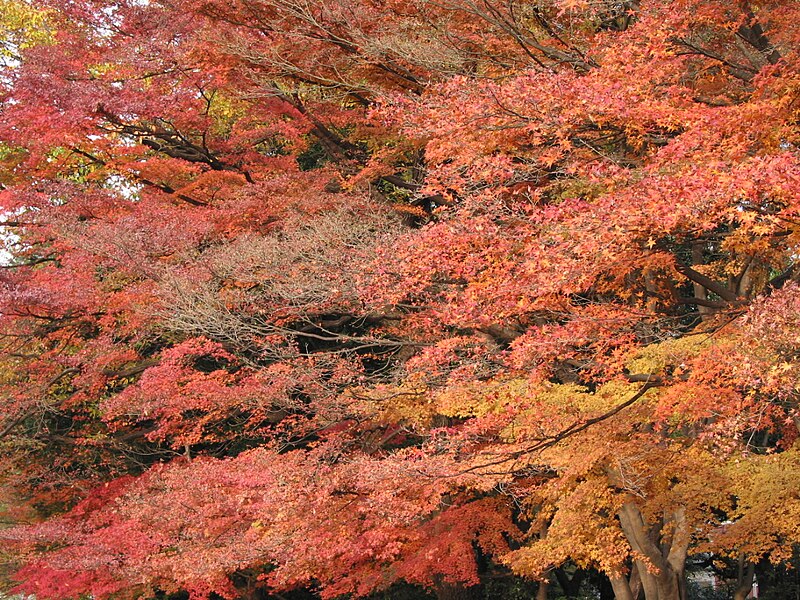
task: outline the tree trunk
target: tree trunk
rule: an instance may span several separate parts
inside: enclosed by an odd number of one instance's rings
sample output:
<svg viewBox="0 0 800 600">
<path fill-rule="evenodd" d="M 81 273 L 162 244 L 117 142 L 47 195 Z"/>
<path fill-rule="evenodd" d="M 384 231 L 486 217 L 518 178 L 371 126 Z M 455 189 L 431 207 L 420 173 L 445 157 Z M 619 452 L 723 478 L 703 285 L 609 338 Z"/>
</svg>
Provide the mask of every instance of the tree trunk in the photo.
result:
<svg viewBox="0 0 800 600">
<path fill-rule="evenodd" d="M 617 600 L 640 600 L 644 589 L 644 582 L 641 575 L 641 571 L 644 567 L 640 561 L 633 561 L 632 563 L 629 578 L 621 575 L 608 580 L 611 585 L 613 597 Z M 601 589 L 601 597 L 604 595 Z"/>
<path fill-rule="evenodd" d="M 611 577 L 610 580 L 614 593 L 615 600 L 636 600 L 632 592 L 627 578 L 623 576 L 618 576 L 616 577 Z"/>
<path fill-rule="evenodd" d="M 680 507 L 665 514 L 661 522 L 654 525 L 648 524 L 634 502 L 630 501 L 623 505 L 618 514 L 622 528 L 631 548 L 644 559 L 635 561 L 635 567 L 639 575 L 646 600 L 686 600 L 685 565 L 689 542 L 689 531 L 684 509 Z M 624 578 L 618 578 L 614 588 L 618 600 L 636 600 L 629 582 Z"/>
<path fill-rule="evenodd" d="M 733 600 L 745 600 L 752 590 L 754 581 L 755 569 L 755 564 L 751 562 L 746 561 L 744 555 L 740 555 L 739 560 L 737 578 L 737 586 L 734 592 Z"/>
<path fill-rule="evenodd" d="M 704 244 L 700 241 L 696 241 L 692 243 L 692 266 L 703 265 L 705 261 L 703 256 L 704 250 Z M 694 296 L 699 299 L 704 300 L 708 299 L 706 288 L 695 282 L 693 284 Z M 708 319 L 710 314 L 714 312 L 712 308 L 701 305 L 697 305 L 697 310 L 703 320 Z"/>
<path fill-rule="evenodd" d="M 548 594 L 549 583 L 546 579 L 538 583 L 538 585 L 535 600 L 547 600 Z"/>
</svg>

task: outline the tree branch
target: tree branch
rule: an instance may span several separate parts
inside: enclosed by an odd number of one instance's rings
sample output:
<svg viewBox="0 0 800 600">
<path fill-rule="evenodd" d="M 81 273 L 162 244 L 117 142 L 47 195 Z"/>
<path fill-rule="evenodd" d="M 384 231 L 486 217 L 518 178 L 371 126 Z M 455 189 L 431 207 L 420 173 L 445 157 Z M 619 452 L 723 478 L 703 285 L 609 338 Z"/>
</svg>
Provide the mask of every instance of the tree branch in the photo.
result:
<svg viewBox="0 0 800 600">
<path fill-rule="evenodd" d="M 3 439 L 7 435 L 18 425 L 31 416 L 36 413 L 36 408 L 23 413 L 6 425 L 0 432 L 0 439 Z M 73 367 L 65 369 L 49 380 L 42 386 L 42 392 L 46 392 L 49 388 L 65 376 L 78 373 L 80 369 Z"/>
<path fill-rule="evenodd" d="M 708 290 L 714 293 L 724 300 L 731 302 L 736 302 L 738 298 L 735 293 L 720 283 L 715 281 L 687 266 L 679 265 L 675 269 L 690 280 L 704 287 Z"/>
</svg>

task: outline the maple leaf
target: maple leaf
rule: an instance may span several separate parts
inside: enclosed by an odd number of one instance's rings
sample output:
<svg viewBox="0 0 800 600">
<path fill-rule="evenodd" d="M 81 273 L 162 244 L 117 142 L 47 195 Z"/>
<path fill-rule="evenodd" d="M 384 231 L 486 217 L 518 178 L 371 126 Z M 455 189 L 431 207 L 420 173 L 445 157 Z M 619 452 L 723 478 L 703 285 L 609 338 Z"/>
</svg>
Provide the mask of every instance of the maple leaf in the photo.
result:
<svg viewBox="0 0 800 600">
<path fill-rule="evenodd" d="M 187 0 L 181 3 L 0 0 L 0 57 L 9 67 L 0 84 L 0 208 L 3 224 L 0 282 L 1 497 L 13 515 L 35 523 L 1 530 L 0 538 L 20 560 L 19 591 L 43 598 L 152 596 L 175 592 L 231 598 L 303 588 L 325 596 L 367 596 L 401 582 L 424 587 L 443 600 L 490 591 L 508 570 L 541 581 L 554 571 L 570 597 L 569 573 L 612 587 L 618 598 L 681 599 L 688 556 L 698 551 L 738 557 L 769 581 L 765 559 L 790 564 L 800 522 L 795 502 L 800 294 L 796 285 L 800 175 L 796 108 L 800 9 L 792 3 L 546 1 L 537 3 L 336 0 L 329 2 Z"/>
</svg>

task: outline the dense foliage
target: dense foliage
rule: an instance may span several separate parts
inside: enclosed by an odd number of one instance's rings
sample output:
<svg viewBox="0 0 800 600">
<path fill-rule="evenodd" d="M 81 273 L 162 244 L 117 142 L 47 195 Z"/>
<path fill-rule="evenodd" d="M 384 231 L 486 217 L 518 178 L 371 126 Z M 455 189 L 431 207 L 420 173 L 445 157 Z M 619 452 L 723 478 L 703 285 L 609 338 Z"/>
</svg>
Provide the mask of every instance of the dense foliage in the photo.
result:
<svg viewBox="0 0 800 600">
<path fill-rule="evenodd" d="M 754 582 L 779 585 L 800 541 L 800 335 L 800 4 L 780 1 L 649 0 L 0 0 L 0 199 L 4 252 L 0 280 L 0 502 L 11 525 L 0 532 L 18 590 L 41 598 L 133 598 L 178 593 L 236 598 L 366 595 L 416 586 L 442 600 L 531 593 L 574 597 L 589 585 L 604 599 L 686 599 L 688 564 L 715 565 L 739 600 Z"/>
</svg>

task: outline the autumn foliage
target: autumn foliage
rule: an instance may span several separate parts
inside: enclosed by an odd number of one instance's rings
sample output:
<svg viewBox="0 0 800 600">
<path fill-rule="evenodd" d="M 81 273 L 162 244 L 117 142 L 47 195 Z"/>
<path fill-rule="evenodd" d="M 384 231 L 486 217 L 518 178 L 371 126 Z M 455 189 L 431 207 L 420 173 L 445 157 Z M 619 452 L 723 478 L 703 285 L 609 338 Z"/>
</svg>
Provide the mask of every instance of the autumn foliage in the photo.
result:
<svg viewBox="0 0 800 600">
<path fill-rule="evenodd" d="M 733 595 L 743 599 L 756 577 L 766 585 L 771 568 L 792 563 L 800 536 L 800 336 L 800 6 L 793 2 L 522 0 L 153 0 L 0 0 L 0 215 L 3 249 L 0 276 L 0 505 L 10 526 L 0 529 L 12 589 L 44 599 L 162 597 L 166 594 L 231 598 L 364 596 L 406 584 L 444 600 L 486 597 L 491 582 L 520 576 L 545 600 L 549 589 L 576 598 L 582 580 L 608 600 L 684 600 L 692 556 L 736 566 Z"/>
</svg>

